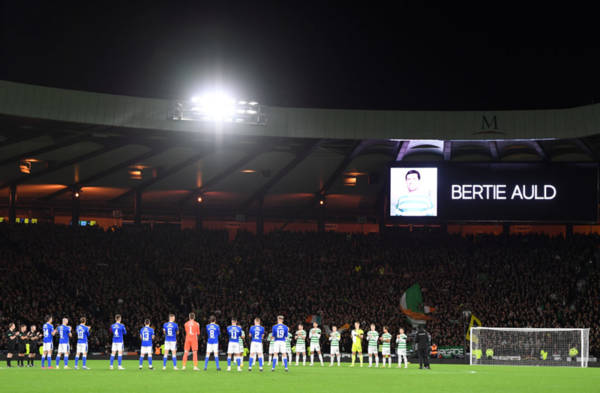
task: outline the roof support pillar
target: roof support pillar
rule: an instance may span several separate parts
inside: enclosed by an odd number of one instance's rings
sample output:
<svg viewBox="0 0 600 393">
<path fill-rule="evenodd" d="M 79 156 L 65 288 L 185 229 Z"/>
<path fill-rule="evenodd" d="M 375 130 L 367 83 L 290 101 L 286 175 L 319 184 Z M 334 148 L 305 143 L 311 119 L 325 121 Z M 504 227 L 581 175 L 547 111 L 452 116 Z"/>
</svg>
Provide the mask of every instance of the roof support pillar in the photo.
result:
<svg viewBox="0 0 600 393">
<path fill-rule="evenodd" d="M 17 185 L 15 184 L 11 184 L 9 190 L 9 224 L 14 224 L 16 221 L 16 209 L 17 189 Z"/>
</svg>

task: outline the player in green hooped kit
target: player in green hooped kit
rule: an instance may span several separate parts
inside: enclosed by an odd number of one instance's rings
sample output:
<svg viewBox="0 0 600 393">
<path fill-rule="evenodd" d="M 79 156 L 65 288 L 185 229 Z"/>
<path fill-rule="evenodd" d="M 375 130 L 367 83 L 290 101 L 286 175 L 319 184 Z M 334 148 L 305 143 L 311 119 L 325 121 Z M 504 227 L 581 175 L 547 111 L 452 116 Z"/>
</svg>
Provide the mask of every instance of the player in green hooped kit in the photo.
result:
<svg viewBox="0 0 600 393">
<path fill-rule="evenodd" d="M 391 367 L 391 344 L 392 336 L 389 332 L 387 326 L 383 326 L 383 333 L 380 339 L 382 342 L 382 351 L 383 363 L 383 367 L 384 369 L 386 365 L 386 361 L 388 362 L 389 366 L 390 369 Z"/>
<path fill-rule="evenodd" d="M 304 355 L 303 356 L 303 366 L 307 365 L 306 364 L 306 332 L 303 328 L 303 324 L 299 324 L 298 329 L 295 334 L 296 342 L 296 366 L 300 365 L 299 364 L 300 354 Z"/>
<path fill-rule="evenodd" d="M 337 327 L 332 325 L 332 331 L 329 337 L 330 343 L 330 356 L 331 360 L 330 367 L 334 366 L 334 359 L 337 355 L 337 361 L 338 367 L 340 366 L 341 358 L 340 350 L 339 345 L 341 336 L 339 332 L 337 332 Z"/>
<path fill-rule="evenodd" d="M 313 328 L 309 331 L 310 345 L 310 366 L 313 366 L 314 360 L 314 353 L 316 352 L 318 353 L 321 366 L 324 366 L 322 352 L 321 354 L 320 344 L 321 330 L 318 326 L 317 322 L 313 322 Z"/>
<path fill-rule="evenodd" d="M 368 349 L 369 367 L 373 367 L 372 366 L 373 355 L 375 357 L 376 365 L 375 367 L 379 367 L 378 346 L 379 337 L 379 333 L 375 329 L 375 324 L 370 324 L 370 331 L 367 333 Z"/>
<path fill-rule="evenodd" d="M 404 360 L 405 367 L 406 369 L 408 364 L 407 359 L 407 336 L 404 331 L 404 329 L 400 328 L 399 333 L 396 338 L 397 347 L 398 363 L 398 368 L 402 368 L 401 367 L 402 360 Z"/>
</svg>

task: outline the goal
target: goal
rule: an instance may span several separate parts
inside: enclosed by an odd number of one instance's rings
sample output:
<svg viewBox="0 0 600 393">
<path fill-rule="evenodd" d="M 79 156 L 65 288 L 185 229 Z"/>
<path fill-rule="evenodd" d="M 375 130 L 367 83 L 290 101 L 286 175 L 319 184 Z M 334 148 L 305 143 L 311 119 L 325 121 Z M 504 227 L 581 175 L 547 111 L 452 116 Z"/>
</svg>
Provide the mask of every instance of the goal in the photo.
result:
<svg viewBox="0 0 600 393">
<path fill-rule="evenodd" d="M 515 365 L 587 367 L 589 354 L 589 329 L 569 328 L 510 328 L 488 327 L 472 327 L 470 331 L 470 365 Z"/>
</svg>

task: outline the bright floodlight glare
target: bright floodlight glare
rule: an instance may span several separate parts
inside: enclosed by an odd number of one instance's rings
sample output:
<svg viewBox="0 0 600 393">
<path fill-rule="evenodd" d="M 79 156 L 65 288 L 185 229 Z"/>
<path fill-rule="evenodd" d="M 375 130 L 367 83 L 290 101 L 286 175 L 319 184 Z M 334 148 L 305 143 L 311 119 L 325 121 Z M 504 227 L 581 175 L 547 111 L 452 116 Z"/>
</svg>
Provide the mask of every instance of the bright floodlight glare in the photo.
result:
<svg viewBox="0 0 600 393">
<path fill-rule="evenodd" d="M 208 120 L 221 121 L 231 120 L 236 110 L 236 100 L 226 94 L 221 92 L 209 93 L 199 97 L 192 97 L 192 102 L 197 105 L 196 110 L 203 115 L 204 118 Z"/>
<path fill-rule="evenodd" d="M 192 96 L 186 101 L 177 103 L 173 117 L 174 120 L 198 120 L 212 122 L 226 122 L 256 124 L 263 124 L 264 122 L 260 105 L 257 101 L 245 99 L 237 99 L 223 90 L 216 89 Z"/>
</svg>

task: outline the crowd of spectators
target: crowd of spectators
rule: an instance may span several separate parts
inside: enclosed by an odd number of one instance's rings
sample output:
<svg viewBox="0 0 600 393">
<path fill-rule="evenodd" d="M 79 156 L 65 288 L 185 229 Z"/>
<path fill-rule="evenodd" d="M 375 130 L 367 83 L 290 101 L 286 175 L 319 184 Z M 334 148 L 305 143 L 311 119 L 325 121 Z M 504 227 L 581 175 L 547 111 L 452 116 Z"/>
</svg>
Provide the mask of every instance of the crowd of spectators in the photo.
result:
<svg viewBox="0 0 600 393">
<path fill-rule="evenodd" d="M 384 324 L 395 334 L 400 327 L 411 329 L 400 308 L 400 299 L 405 290 L 416 282 L 422 287 L 424 303 L 436 309 L 426 327 L 437 345 L 464 345 L 467 320 L 464 311 L 470 311 L 486 326 L 529 327 L 590 327 L 590 353 L 600 356 L 600 295 L 599 291 L 600 265 L 599 239 L 594 236 L 573 235 L 567 238 L 552 238 L 540 235 L 463 237 L 445 234 L 359 234 L 274 232 L 259 238 L 247 233 L 239 233 L 235 240 L 230 241 L 225 231 L 187 231 L 132 228 L 114 228 L 105 232 L 100 228 L 75 228 L 49 225 L 9 226 L 3 223 L 0 227 L 0 242 L 3 251 L 0 266 L 0 325 L 5 330 L 10 322 L 41 325 L 45 314 L 52 314 L 57 325 L 65 315 L 74 328 L 81 316 L 86 316 L 92 328 L 90 351 L 104 351 L 110 344 L 109 326 L 115 313 L 120 313 L 129 332 L 125 345 L 133 351 L 139 346 L 139 331 L 145 318 L 150 318 L 160 339 L 169 313 L 175 313 L 179 324 L 186 322 L 188 312 L 195 312 L 202 326 L 212 314 L 224 328 L 235 315 L 247 331 L 256 316 L 261 317 L 265 326 L 270 327 L 278 314 L 283 314 L 292 331 L 309 316 L 318 315 L 323 326 L 351 324 L 358 320 L 366 331 L 369 323 L 375 323 L 379 332 Z M 350 334 L 346 330 L 341 343 L 342 351 L 350 351 Z M 7 345 L 2 333 L 0 350 Z"/>
</svg>

